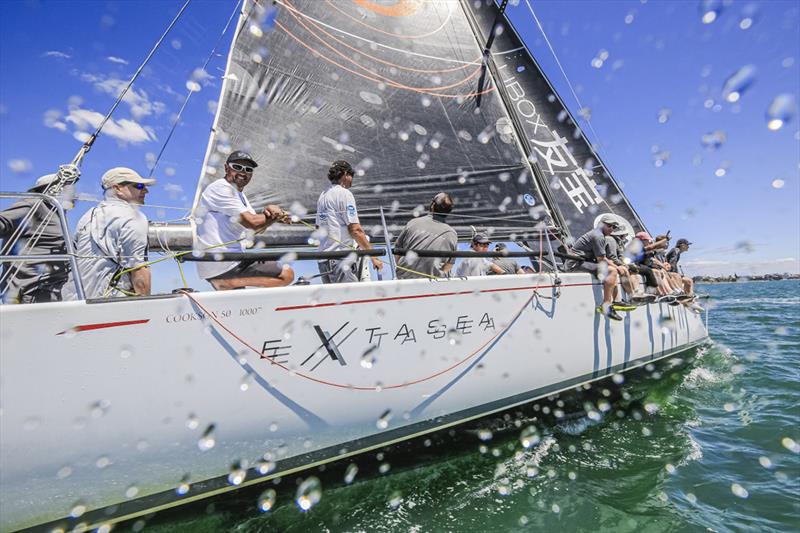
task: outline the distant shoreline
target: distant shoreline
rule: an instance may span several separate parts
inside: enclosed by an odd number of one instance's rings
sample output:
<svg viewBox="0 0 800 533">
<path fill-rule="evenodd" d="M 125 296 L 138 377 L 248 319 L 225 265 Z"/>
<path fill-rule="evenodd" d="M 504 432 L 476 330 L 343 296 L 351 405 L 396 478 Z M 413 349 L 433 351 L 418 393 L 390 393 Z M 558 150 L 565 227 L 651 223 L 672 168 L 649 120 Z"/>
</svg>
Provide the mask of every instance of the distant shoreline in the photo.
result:
<svg viewBox="0 0 800 533">
<path fill-rule="evenodd" d="M 795 281 L 800 280 L 800 274 L 771 274 L 767 275 L 747 276 L 722 276 L 718 277 L 704 276 L 695 276 L 693 279 L 696 284 L 717 284 L 755 282 L 784 281 Z"/>
</svg>

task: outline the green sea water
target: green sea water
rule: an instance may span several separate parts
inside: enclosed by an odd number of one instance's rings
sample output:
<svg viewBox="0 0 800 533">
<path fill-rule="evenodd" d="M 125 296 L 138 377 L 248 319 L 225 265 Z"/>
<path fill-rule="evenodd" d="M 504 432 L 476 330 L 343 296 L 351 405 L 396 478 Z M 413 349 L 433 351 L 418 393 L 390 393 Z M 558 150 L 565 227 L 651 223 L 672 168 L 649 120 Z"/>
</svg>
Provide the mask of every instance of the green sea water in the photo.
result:
<svg viewBox="0 0 800 533">
<path fill-rule="evenodd" d="M 693 356 L 674 359 L 631 376 L 595 386 L 591 390 L 533 404 L 507 416 L 459 429 L 456 435 L 443 435 L 412 457 L 389 451 L 385 457 L 354 459 L 360 469 L 353 483 L 332 482 L 323 475 L 321 499 L 305 513 L 296 506 L 294 487 L 281 487 L 274 507 L 268 512 L 258 511 L 258 493 L 244 495 L 126 526 L 151 531 L 570 531 L 660 532 L 665 531 L 800 531 L 800 281 L 781 281 L 699 286 L 699 292 L 711 294 L 709 331 L 714 342 L 697 350 Z M 537 428 L 538 438 L 523 440 L 520 433 L 531 425 Z"/>
</svg>

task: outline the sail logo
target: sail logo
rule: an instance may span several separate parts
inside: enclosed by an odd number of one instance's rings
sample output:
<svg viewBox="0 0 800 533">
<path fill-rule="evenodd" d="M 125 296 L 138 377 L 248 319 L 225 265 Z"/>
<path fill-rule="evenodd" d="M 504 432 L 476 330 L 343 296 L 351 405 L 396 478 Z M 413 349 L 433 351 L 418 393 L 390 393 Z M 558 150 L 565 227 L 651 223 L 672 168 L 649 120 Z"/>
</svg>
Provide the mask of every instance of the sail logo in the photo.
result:
<svg viewBox="0 0 800 533">
<path fill-rule="evenodd" d="M 558 177 L 560 189 L 562 189 L 578 212 L 583 214 L 585 208 L 602 203 L 603 199 L 597 190 L 597 184 L 590 173 L 578 164 L 568 146 L 568 141 L 555 130 L 551 130 L 547 124 L 541 120 L 541 116 L 536 110 L 536 106 L 527 98 L 524 89 L 514 75 L 503 78 L 503 84 L 518 113 L 524 118 L 524 122 L 533 127 L 533 132 L 526 131 L 533 146 L 536 162 L 541 162 L 549 174 Z M 540 126 L 548 134 L 549 140 L 541 140 L 542 135 L 537 136 Z M 502 74 L 509 64 L 504 64 L 498 68 Z"/>
</svg>

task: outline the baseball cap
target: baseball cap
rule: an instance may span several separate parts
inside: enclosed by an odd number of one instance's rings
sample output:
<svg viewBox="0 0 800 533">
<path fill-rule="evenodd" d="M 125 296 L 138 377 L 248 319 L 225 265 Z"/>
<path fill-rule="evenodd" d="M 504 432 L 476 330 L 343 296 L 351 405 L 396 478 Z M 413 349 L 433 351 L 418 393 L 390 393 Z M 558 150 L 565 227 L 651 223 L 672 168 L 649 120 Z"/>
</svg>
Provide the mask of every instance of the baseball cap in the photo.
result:
<svg viewBox="0 0 800 533">
<path fill-rule="evenodd" d="M 495 245 L 495 249 L 498 250 L 503 250 L 507 249 L 507 247 L 505 243 L 500 242 Z"/>
<path fill-rule="evenodd" d="M 103 189 L 108 189 L 115 185 L 123 183 L 141 183 L 145 185 L 152 185 L 156 183 L 155 179 L 144 178 L 135 171 L 129 168 L 123 167 L 116 167 L 108 170 L 101 178 L 101 184 Z"/>
<path fill-rule="evenodd" d="M 236 161 L 246 161 L 250 163 L 255 169 L 258 165 L 251 154 L 245 151 L 240 150 L 236 150 L 231 153 L 225 162 L 230 163 Z"/>
<path fill-rule="evenodd" d="M 686 246 L 693 244 L 684 238 L 682 238 L 677 240 L 676 245 L 678 245 L 678 246 L 683 244 L 688 245 Z"/>
<path fill-rule="evenodd" d="M 472 238 L 472 242 L 479 244 L 490 244 L 491 242 L 490 238 L 484 233 L 480 232 L 475 234 Z"/>
<path fill-rule="evenodd" d="M 644 231 L 636 233 L 635 237 L 636 239 L 648 242 L 653 240 L 650 234 Z"/>
<path fill-rule="evenodd" d="M 608 225 L 614 228 L 619 228 L 620 225 L 617 219 L 613 215 L 609 214 L 605 214 L 600 217 L 598 221 L 600 223 Z"/>
</svg>

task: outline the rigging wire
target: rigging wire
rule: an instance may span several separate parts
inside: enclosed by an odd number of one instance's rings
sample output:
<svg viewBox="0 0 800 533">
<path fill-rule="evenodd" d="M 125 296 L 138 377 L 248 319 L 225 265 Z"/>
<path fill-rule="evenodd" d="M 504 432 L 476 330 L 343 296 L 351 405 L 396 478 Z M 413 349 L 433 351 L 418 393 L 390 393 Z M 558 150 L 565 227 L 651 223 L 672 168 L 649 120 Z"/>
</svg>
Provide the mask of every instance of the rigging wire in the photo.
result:
<svg viewBox="0 0 800 533">
<path fill-rule="evenodd" d="M 164 142 L 156 158 L 149 171 L 148 177 L 152 177 L 159 162 L 179 123 L 182 115 L 192 95 L 195 91 L 189 89 L 180 109 L 173 123 L 169 133 Z M 241 4 L 242 0 L 237 0 L 235 5 L 223 29 L 210 53 L 205 60 L 201 68 L 204 71 L 214 56 L 218 47 L 228 30 L 233 19 Z"/>
<path fill-rule="evenodd" d="M 182 7 L 172 20 L 169 25 L 158 40 L 125 87 L 120 93 L 111 108 L 98 126 L 96 130 L 86 142 L 76 156 L 72 164 L 79 165 L 82 161 L 84 156 L 88 152 L 99 135 L 102 129 L 120 104 L 128 91 L 162 43 L 179 19 L 188 6 L 191 0 L 186 0 Z"/>
<path fill-rule="evenodd" d="M 128 91 L 179 19 L 192 0 L 186 0 L 180 9 L 127 84 L 118 96 L 110 109 L 88 140 L 83 144 L 70 165 L 60 167 L 57 179 L 46 187 L 45 192 L 51 194 L 57 194 L 66 183 L 77 181 L 80 174 L 77 168 L 91 148 L 103 128 L 124 98 Z M 29 212 L 19 225 L 13 236 L 4 244 L 3 253 L 12 248 L 22 235 L 35 214 L 43 203 L 40 198 L 31 208 Z M 32 238 L 27 241 L 22 251 L 34 248 L 38 244 L 44 229 L 38 227 Z M 56 207 L 51 207 L 44 220 L 49 222 Z M 4 278 L 9 277 L 12 269 L 10 268 L 4 272 Z"/>
</svg>

